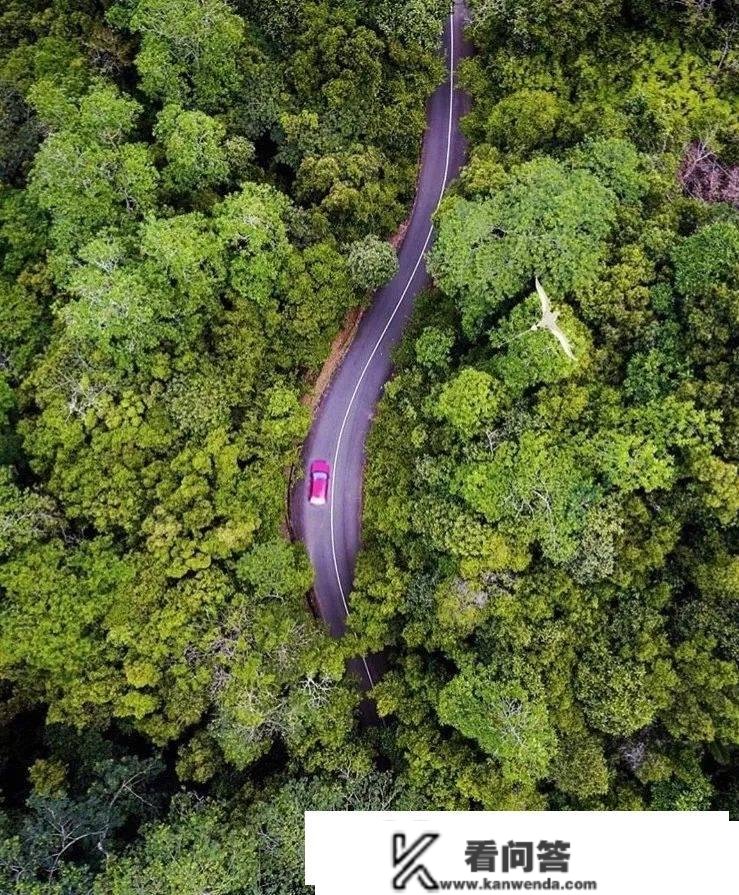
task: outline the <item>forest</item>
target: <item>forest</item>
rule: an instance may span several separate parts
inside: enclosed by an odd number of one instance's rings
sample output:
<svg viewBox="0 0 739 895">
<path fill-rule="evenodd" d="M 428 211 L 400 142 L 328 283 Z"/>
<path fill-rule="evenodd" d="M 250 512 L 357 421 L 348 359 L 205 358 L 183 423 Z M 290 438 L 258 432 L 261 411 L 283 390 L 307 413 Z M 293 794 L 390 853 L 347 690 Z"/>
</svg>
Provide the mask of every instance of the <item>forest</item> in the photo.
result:
<svg viewBox="0 0 739 895">
<path fill-rule="evenodd" d="M 287 481 L 311 422 L 307 397 L 343 322 L 395 269 L 389 243 L 413 202 L 427 98 L 445 76 L 438 46 L 449 3 L 438 0 L 2 0 L 0 21 L 0 892 L 16 895 L 304 894 L 302 822 L 305 809 L 530 809 L 727 810 L 739 814 L 739 636 L 737 323 L 739 316 L 739 13 L 734 0 L 470 0 L 469 33 L 476 51 L 459 76 L 473 103 L 464 123 L 470 161 L 440 207 L 429 267 L 435 284 L 420 299 L 368 443 L 363 536 L 348 636 L 333 641 L 310 613 L 311 564 L 286 528 Z M 372 693 L 383 725 L 362 725 L 357 687 L 344 670 L 349 657 L 382 650 L 390 669 Z M 564 344 L 542 326 L 535 277 L 549 296 Z"/>
<path fill-rule="evenodd" d="M 393 720 L 393 762 L 416 793 L 440 808 L 674 810 L 737 809 L 739 721 L 738 426 L 736 328 L 739 317 L 739 75 L 734 10 L 722 5 L 582 3 L 478 3 L 471 27 L 479 53 L 466 63 L 463 79 L 475 102 L 464 126 L 472 147 L 470 162 L 438 214 L 438 238 L 429 261 L 435 284 L 419 304 L 371 436 L 362 555 L 350 623 L 364 650 L 390 649 L 393 669 L 375 689 L 380 713 Z M 555 311 L 559 335 L 543 326 L 537 278 Z"/>
</svg>

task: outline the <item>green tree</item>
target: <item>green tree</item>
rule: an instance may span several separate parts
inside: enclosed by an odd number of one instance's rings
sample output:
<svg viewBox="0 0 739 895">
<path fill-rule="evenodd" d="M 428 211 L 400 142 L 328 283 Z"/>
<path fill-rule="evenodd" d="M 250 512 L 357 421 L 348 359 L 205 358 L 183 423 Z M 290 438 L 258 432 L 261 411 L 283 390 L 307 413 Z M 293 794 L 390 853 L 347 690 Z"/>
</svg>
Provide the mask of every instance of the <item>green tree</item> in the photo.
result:
<svg viewBox="0 0 739 895">
<path fill-rule="evenodd" d="M 353 281 L 358 288 L 364 290 L 371 290 L 376 289 L 388 282 L 397 271 L 398 267 L 396 252 L 389 243 L 381 241 L 376 236 L 370 235 L 350 246 L 348 256 L 348 268 Z"/>
<path fill-rule="evenodd" d="M 141 109 L 138 103 L 122 94 L 112 85 L 96 84 L 77 102 L 69 98 L 62 89 L 46 81 L 41 81 L 32 88 L 30 99 L 50 131 L 35 158 L 30 179 L 30 193 L 51 217 L 51 237 L 60 256 L 60 273 L 69 262 L 69 255 L 104 229 L 134 223 L 154 207 L 158 177 L 147 144 L 129 141 L 135 130 Z"/>
<path fill-rule="evenodd" d="M 459 673 L 441 692 L 438 709 L 440 720 L 455 727 L 464 735 L 477 741 L 483 751 L 495 757 L 500 762 L 503 775 L 510 780 L 524 782 L 545 776 L 556 743 L 544 704 L 530 697 L 520 685 L 498 681 L 484 669 L 473 669 Z"/>
<path fill-rule="evenodd" d="M 441 329 L 437 327 L 425 327 L 415 343 L 415 349 L 417 362 L 427 368 L 432 369 L 444 367 L 449 363 L 451 350 L 454 344 L 454 333 L 448 329 Z"/>
<path fill-rule="evenodd" d="M 570 170 L 563 164 L 547 157 L 517 167 L 510 183 L 492 198 L 482 201 L 452 200 L 440 221 L 439 236 L 431 257 L 430 268 L 441 286 L 459 305 L 465 332 L 470 335 L 477 334 L 491 314 L 531 285 L 535 275 L 547 285 L 550 294 L 563 296 L 588 289 L 597 279 L 603 264 L 606 239 L 615 221 L 616 195 L 589 172 L 579 169 Z"/>
<path fill-rule="evenodd" d="M 689 298 L 695 298 L 718 283 L 734 280 L 739 276 L 739 226 L 731 222 L 718 222 L 701 229 L 676 247 L 672 254 L 675 271 L 675 283 L 680 293 Z"/>
<path fill-rule="evenodd" d="M 494 420 L 500 403 L 499 387 L 495 380 L 487 373 L 470 368 L 464 368 L 456 377 L 445 384 L 439 395 L 436 410 L 438 417 L 448 422 L 466 438 L 478 432 L 483 424 Z"/>
<path fill-rule="evenodd" d="M 431 50 L 436 50 L 441 37 L 442 24 L 448 12 L 446 4 L 441 0 L 406 0 L 402 3 L 395 3 L 390 0 L 378 0 L 374 16 L 381 31 L 391 40 L 397 40 Z"/>
<path fill-rule="evenodd" d="M 181 107 L 169 105 L 160 113 L 155 130 L 155 135 L 162 144 L 167 164 L 163 171 L 164 185 L 177 194 L 185 194 L 222 185 L 229 172 L 227 151 L 224 145 L 226 129 L 222 123 L 200 111 L 185 111 Z"/>
<path fill-rule="evenodd" d="M 78 886 L 90 887 L 94 873 L 109 850 L 118 845 L 123 830 L 133 828 L 155 808 L 151 797 L 155 782 L 162 769 L 158 761 L 128 757 L 120 760 L 100 760 L 94 767 L 92 780 L 68 789 L 66 781 L 49 792 L 34 791 L 27 800 L 25 817 L 16 825 L 12 836 L 0 840 L 0 880 L 7 891 L 37 895 L 62 895 Z M 39 781 L 40 769 L 38 761 L 34 766 L 33 781 Z"/>
<path fill-rule="evenodd" d="M 136 58 L 142 88 L 147 95 L 168 103 L 193 104 L 208 113 L 220 109 L 234 96 L 240 82 L 238 59 L 244 40 L 244 23 L 223 0 L 188 0 L 184 3 L 173 0 L 142 0 L 134 5 L 128 27 L 141 35 L 141 48 Z"/>
<path fill-rule="evenodd" d="M 503 98 L 499 104 L 494 107 L 487 122 L 487 138 L 491 144 L 509 152 L 524 155 L 539 147 L 555 142 L 558 127 L 564 117 L 560 101 L 556 94 L 543 90 L 522 89 Z"/>
<path fill-rule="evenodd" d="M 504 0 L 500 3 L 491 3 L 486 0 L 471 0 L 473 26 L 484 35 L 500 32 L 510 36 L 514 42 L 525 48 L 544 48 L 556 51 L 575 48 L 602 32 L 619 17 L 620 7 L 614 0 L 589 0 L 585 3 L 551 0 L 538 3 L 531 0 Z"/>
<path fill-rule="evenodd" d="M 179 797 L 173 804 L 167 822 L 153 824 L 146 828 L 142 842 L 127 855 L 111 861 L 95 882 L 94 891 L 97 895 L 130 895 L 143 891 L 156 895 L 195 895 L 207 889 L 228 895 L 259 891 L 259 874 L 255 831 L 229 817 L 223 807 L 212 801 Z"/>
</svg>

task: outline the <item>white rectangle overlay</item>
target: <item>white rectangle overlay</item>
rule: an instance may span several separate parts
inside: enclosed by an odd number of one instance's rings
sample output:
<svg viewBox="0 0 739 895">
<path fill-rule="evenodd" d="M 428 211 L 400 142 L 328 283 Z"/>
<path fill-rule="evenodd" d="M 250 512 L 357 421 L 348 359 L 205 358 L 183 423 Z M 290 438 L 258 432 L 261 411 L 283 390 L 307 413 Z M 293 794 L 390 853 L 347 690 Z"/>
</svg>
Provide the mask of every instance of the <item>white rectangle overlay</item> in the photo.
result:
<svg viewBox="0 0 739 895">
<path fill-rule="evenodd" d="M 314 886 L 316 895 L 382 895 L 404 891 L 411 895 L 432 891 L 589 891 L 607 895 L 731 895 L 739 894 L 739 824 L 729 821 L 728 812 L 305 812 L 306 885 Z"/>
</svg>

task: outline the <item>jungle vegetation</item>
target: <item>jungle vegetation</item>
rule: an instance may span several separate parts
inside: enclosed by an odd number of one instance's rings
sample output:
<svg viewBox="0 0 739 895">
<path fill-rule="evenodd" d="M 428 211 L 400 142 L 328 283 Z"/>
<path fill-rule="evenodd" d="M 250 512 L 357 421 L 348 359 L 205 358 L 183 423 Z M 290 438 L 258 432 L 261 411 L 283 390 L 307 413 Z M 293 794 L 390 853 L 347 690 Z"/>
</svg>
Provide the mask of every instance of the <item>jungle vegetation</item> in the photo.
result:
<svg viewBox="0 0 739 895">
<path fill-rule="evenodd" d="M 613 3 L 479 3 L 472 3 L 472 32 L 479 51 L 462 73 L 475 102 L 463 125 L 471 143 L 470 163 L 438 214 L 438 238 L 429 262 L 436 286 L 420 301 L 371 436 L 362 555 L 353 602 L 352 627 L 365 651 L 388 649 L 394 668 L 375 689 L 380 712 L 394 724 L 393 760 L 413 789 L 440 808 L 737 809 L 737 745 L 739 741 L 739 563 L 736 526 L 739 509 L 736 327 L 739 320 L 739 59 L 731 4 Z M 543 320 L 535 279 L 545 288 L 572 359 Z"/>
<path fill-rule="evenodd" d="M 344 318 L 396 265 L 386 242 L 412 202 L 426 98 L 444 76 L 437 48 L 447 4 L 438 0 L 119 0 L 4 0 L 0 22 L 0 891 L 22 895 L 168 895 L 302 892 L 302 812 L 307 808 L 737 808 L 738 664 L 736 323 L 739 312 L 739 60 L 732 0 L 473 1 L 470 30 L 478 51 L 461 76 L 475 103 L 465 123 L 471 161 L 440 210 L 431 266 L 436 285 L 421 300 L 371 436 L 364 534 L 349 637 L 331 641 L 308 611 L 311 567 L 284 527 L 287 473 L 310 423 L 305 397 Z M 358 693 L 344 671 L 347 656 L 387 649 L 392 669 L 374 692 L 385 727 L 364 729 L 357 722 Z M 540 319 L 534 277 L 544 285 L 576 357 L 570 361 Z"/>
</svg>

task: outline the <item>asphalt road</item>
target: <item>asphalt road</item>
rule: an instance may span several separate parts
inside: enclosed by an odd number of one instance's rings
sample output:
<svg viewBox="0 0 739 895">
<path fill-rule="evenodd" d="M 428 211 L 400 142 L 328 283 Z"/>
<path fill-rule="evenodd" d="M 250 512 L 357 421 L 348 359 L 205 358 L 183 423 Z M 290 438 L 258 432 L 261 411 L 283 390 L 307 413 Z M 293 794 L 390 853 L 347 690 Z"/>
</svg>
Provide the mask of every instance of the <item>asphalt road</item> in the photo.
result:
<svg viewBox="0 0 739 895">
<path fill-rule="evenodd" d="M 414 297 L 429 283 L 424 258 L 434 239 L 431 220 L 448 183 L 458 174 L 466 156 L 466 145 L 458 127 L 460 117 L 468 112 L 468 98 L 456 88 L 454 76 L 459 60 L 472 53 L 470 45 L 462 38 L 466 9 L 464 0 L 456 0 L 444 34 L 443 46 L 451 77 L 430 97 L 417 194 L 409 225 L 399 256 L 399 271 L 392 281 L 376 293 L 351 346 L 322 400 L 303 450 L 305 479 L 299 482 L 292 495 L 291 508 L 293 531 L 306 545 L 314 569 L 316 608 L 332 634 L 339 637 L 345 630 L 356 557 L 360 546 L 364 446 L 378 399 L 392 372 L 391 350 L 399 342 L 412 310 Z M 308 504 L 308 469 L 313 459 L 327 459 L 332 467 L 327 504 L 321 508 Z M 366 657 L 351 664 L 365 687 L 374 685 L 383 669 L 383 657 Z"/>
</svg>

